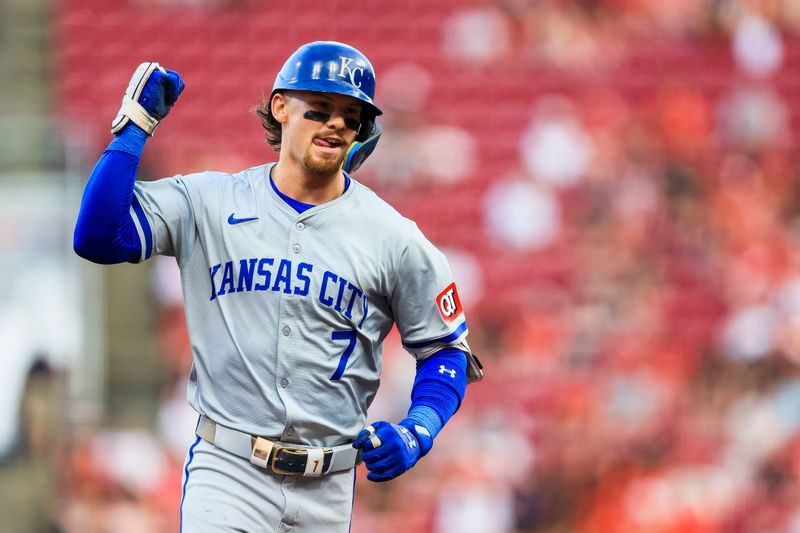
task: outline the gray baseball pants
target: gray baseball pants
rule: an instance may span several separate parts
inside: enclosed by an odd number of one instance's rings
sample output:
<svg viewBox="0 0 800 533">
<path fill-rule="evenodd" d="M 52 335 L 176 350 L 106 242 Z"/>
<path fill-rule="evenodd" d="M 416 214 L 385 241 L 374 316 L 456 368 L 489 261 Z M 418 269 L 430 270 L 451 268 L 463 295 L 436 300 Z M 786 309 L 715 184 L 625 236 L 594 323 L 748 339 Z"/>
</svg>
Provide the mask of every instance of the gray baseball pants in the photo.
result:
<svg viewBox="0 0 800 533">
<path fill-rule="evenodd" d="M 183 471 L 183 493 L 181 503 L 181 533 L 239 532 L 244 533 L 278 532 L 283 533 L 347 533 L 350 527 L 355 483 L 355 469 L 319 477 L 307 477 L 296 475 L 280 475 L 258 467 L 243 459 L 220 449 L 198 437 L 188 452 Z"/>
</svg>

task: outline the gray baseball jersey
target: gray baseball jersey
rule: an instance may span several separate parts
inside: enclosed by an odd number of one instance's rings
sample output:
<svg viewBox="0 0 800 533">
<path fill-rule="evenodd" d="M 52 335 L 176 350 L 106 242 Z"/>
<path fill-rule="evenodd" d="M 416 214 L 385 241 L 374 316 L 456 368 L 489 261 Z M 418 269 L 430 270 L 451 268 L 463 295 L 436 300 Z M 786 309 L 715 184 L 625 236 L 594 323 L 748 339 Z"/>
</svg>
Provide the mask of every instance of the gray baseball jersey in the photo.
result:
<svg viewBox="0 0 800 533">
<path fill-rule="evenodd" d="M 331 446 L 350 441 L 364 426 L 368 408 L 378 388 L 381 368 L 381 346 L 393 324 L 397 325 L 405 349 L 421 358 L 442 347 L 461 343 L 467 335 L 466 321 L 446 259 L 415 226 L 366 187 L 351 179 L 351 185 L 339 198 L 299 214 L 276 193 L 269 179 L 272 163 L 233 174 L 206 172 L 136 184 L 131 212 L 140 234 L 143 260 L 154 254 L 175 255 L 180 268 L 193 361 L 187 392 L 190 405 L 216 422 L 248 433 L 317 446 Z"/>
</svg>

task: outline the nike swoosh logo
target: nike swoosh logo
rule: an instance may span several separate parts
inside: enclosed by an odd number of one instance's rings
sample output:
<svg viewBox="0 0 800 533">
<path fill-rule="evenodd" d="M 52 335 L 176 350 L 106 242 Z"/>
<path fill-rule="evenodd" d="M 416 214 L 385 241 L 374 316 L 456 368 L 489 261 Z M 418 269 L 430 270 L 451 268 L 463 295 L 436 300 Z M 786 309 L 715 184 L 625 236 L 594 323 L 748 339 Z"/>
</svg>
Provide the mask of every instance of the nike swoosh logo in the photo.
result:
<svg viewBox="0 0 800 533">
<path fill-rule="evenodd" d="M 250 221 L 257 220 L 258 218 L 259 217 L 240 218 L 236 218 L 234 217 L 234 213 L 230 213 L 232 214 L 228 217 L 228 223 L 232 225 Z"/>
</svg>

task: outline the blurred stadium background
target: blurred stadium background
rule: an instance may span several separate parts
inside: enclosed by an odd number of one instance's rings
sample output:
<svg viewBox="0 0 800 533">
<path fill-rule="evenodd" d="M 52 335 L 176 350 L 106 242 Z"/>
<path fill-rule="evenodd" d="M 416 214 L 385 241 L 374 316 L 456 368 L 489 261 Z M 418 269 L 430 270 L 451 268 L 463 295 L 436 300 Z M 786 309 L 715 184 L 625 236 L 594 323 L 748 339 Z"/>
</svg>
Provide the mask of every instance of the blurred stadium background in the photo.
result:
<svg viewBox="0 0 800 533">
<path fill-rule="evenodd" d="M 102 268 L 80 261 L 71 251 L 71 235 L 83 185 L 94 162 L 110 139 L 108 129 L 133 68 L 149 58 L 181 72 L 188 85 L 177 107 L 148 144 L 139 176 L 147 180 L 204 169 L 235 170 L 275 159 L 250 108 L 267 92 L 282 61 L 303 42 L 321 39 L 345 40 L 365 51 L 378 71 L 378 102 L 386 111 L 382 144 L 357 176 L 411 218 L 450 256 L 469 317 L 470 341 L 487 366 L 486 381 L 469 389 L 465 403 L 426 459 L 405 477 L 385 485 L 358 482 L 352 532 L 800 532 L 800 180 L 799 169 L 800 0 L 375 0 L 371 1 L 267 0 L 4 0 L 0 7 L 0 341 L 0 532 L 177 532 L 181 469 L 195 421 L 183 398 L 190 357 L 175 266 L 171 260 Z M 384 381 L 369 418 L 402 418 L 406 408 L 414 364 L 393 335 L 385 348 Z"/>
</svg>

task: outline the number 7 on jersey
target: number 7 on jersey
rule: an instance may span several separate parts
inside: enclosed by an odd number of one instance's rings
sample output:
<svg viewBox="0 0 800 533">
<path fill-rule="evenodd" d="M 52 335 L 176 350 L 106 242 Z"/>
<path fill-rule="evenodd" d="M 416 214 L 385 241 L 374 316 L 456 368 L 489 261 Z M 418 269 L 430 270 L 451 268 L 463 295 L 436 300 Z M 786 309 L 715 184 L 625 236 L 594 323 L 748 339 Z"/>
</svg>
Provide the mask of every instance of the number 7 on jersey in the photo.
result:
<svg viewBox="0 0 800 533">
<path fill-rule="evenodd" d="M 340 330 L 338 331 L 333 331 L 331 337 L 332 340 L 347 340 L 348 343 L 342 354 L 337 368 L 333 375 L 330 378 L 331 381 L 338 381 L 342 376 L 347 364 L 349 358 L 354 350 L 356 341 L 356 332 L 353 330 Z"/>
</svg>

